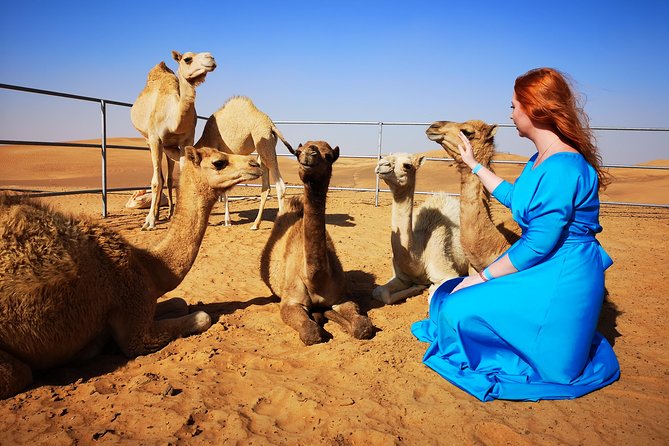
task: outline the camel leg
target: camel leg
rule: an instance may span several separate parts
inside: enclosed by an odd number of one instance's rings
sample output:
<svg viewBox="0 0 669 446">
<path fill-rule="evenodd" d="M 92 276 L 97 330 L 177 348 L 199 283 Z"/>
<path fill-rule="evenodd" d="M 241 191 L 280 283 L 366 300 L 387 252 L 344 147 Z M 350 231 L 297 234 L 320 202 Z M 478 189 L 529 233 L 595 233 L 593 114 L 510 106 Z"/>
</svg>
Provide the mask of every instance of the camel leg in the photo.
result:
<svg viewBox="0 0 669 446">
<path fill-rule="evenodd" d="M 155 138 L 149 139 L 149 144 L 153 169 L 153 173 L 151 183 L 152 198 L 150 208 L 144 224 L 141 230 L 151 230 L 155 229 L 155 224 L 159 214 L 159 204 L 163 186 L 162 167 L 162 159 L 163 149 L 161 143 Z"/>
<path fill-rule="evenodd" d="M 368 317 L 361 315 L 358 305 L 352 301 L 347 301 L 338 305 L 334 305 L 332 310 L 328 310 L 324 312 L 325 317 L 341 325 L 343 329 L 356 339 L 371 339 L 374 335 L 374 328 Z"/>
<path fill-rule="evenodd" d="M 298 332 L 300 338 L 305 345 L 311 345 L 322 342 L 326 339 L 325 331 L 313 320 L 309 316 L 309 314 L 303 306 L 298 304 L 286 304 L 281 306 L 280 313 L 282 320 L 289 326 Z"/>
<path fill-rule="evenodd" d="M 12 355 L 0 349 L 0 400 L 14 396 L 26 387 L 31 384 L 33 380 L 31 368 L 26 364 L 16 358 Z"/>
<path fill-rule="evenodd" d="M 373 290 L 372 297 L 386 304 L 393 304 L 402 300 L 422 293 L 427 287 L 423 285 L 411 285 L 406 283 L 397 277 L 393 277 L 390 281 L 383 285 L 377 287 Z"/>
<path fill-rule="evenodd" d="M 222 197 L 224 204 L 224 226 L 231 226 L 231 219 L 229 211 L 229 200 L 228 191 L 225 191 L 222 196 Z"/>
<path fill-rule="evenodd" d="M 130 315 L 126 312 L 118 317 L 113 319 L 111 324 L 114 337 L 118 345 L 125 355 L 132 357 L 145 354 L 159 350 L 174 339 L 204 332 L 211 326 L 211 318 L 206 312 L 199 311 L 180 317 L 157 320 L 151 320 L 155 313 L 140 312 L 135 315 Z M 151 316 L 150 320 L 145 316 Z"/>
<path fill-rule="evenodd" d="M 276 136 L 271 137 L 273 138 L 267 139 L 264 138 L 256 143 L 256 151 L 258 152 L 262 165 L 266 166 L 275 182 L 276 193 L 277 197 L 279 213 L 283 212 L 283 201 L 286 187 L 279 170 L 276 152 L 276 146 L 277 140 Z M 268 176 L 268 183 L 270 178 Z"/>
<path fill-rule="evenodd" d="M 166 181 L 168 193 L 167 197 L 168 199 L 168 219 L 171 219 L 174 213 L 174 204 L 172 191 L 173 189 L 173 173 L 175 162 L 168 156 L 166 157 L 167 161 Z M 160 198 L 157 204 L 160 205 Z"/>
<path fill-rule="evenodd" d="M 259 227 L 262 218 L 262 214 L 269 194 L 270 185 L 269 187 L 269 171 L 267 166 L 261 160 L 262 174 L 262 184 L 261 197 L 259 209 L 257 216 L 250 230 L 257 230 Z"/>
</svg>

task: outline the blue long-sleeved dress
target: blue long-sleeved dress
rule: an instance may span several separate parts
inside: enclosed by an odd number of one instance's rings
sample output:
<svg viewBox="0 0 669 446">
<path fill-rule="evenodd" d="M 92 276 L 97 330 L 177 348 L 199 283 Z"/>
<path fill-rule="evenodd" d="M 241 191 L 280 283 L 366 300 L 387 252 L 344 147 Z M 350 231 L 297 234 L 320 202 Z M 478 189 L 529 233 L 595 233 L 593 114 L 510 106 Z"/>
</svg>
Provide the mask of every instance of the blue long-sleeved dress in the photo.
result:
<svg viewBox="0 0 669 446">
<path fill-rule="evenodd" d="M 493 192 L 494 197 L 509 208 L 522 230 L 522 237 L 506 251 L 517 272 L 449 294 L 462 278 L 446 281 L 435 290 L 431 299 L 428 319 L 414 323 L 411 330 L 419 340 L 430 343 L 423 362 L 452 383 L 483 401 L 495 399 L 527 400 L 575 398 L 612 383 L 620 377 L 619 365 L 611 346 L 596 329 L 604 294 L 604 270 L 613 263 L 594 236 L 602 230 L 599 221 L 598 179 L 595 171 L 579 153 L 560 152 L 549 157 L 535 169 L 533 156 L 515 183 L 502 182 Z"/>
</svg>

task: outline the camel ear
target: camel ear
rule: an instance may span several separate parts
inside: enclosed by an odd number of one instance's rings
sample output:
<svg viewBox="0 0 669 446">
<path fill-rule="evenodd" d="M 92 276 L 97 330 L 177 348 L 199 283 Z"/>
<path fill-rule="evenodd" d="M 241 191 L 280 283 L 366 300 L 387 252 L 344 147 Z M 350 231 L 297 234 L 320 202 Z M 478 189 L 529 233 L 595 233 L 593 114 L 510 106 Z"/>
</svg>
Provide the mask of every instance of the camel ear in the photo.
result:
<svg viewBox="0 0 669 446">
<path fill-rule="evenodd" d="M 414 161 L 414 164 L 418 167 L 422 166 L 425 162 L 425 156 L 423 155 L 419 155 L 421 156 L 416 157 Z"/>
<path fill-rule="evenodd" d="M 185 149 L 186 154 L 186 158 L 196 166 L 200 166 L 200 165 L 202 158 L 201 154 L 197 149 L 192 146 L 186 146 Z"/>
<path fill-rule="evenodd" d="M 340 154 L 340 150 L 338 146 L 336 146 L 333 150 L 333 156 L 332 163 L 334 163 L 338 158 Z"/>
<path fill-rule="evenodd" d="M 173 59 L 177 62 L 180 62 L 181 58 L 182 58 L 182 54 L 174 50 L 172 51 L 172 55 Z"/>
<path fill-rule="evenodd" d="M 493 137 L 495 135 L 499 125 L 495 124 L 491 126 L 490 125 L 489 132 L 489 137 Z"/>
</svg>

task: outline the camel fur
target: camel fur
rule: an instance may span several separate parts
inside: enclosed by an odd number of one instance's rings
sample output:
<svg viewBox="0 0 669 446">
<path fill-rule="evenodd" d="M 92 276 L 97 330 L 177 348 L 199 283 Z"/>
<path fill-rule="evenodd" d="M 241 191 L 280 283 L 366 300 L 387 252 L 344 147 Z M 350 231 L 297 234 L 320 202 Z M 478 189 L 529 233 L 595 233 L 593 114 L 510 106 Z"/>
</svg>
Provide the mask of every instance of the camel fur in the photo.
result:
<svg viewBox="0 0 669 446">
<path fill-rule="evenodd" d="M 375 288 L 372 296 L 388 305 L 422 293 L 427 287 L 433 288 L 448 279 L 466 275 L 468 271 L 468 261 L 460 243 L 460 207 L 458 199 L 444 194 L 435 194 L 414 211 L 413 206 L 417 172 L 424 161 L 424 156 L 406 153 L 390 154 L 379 160 L 375 172 L 390 187 L 393 197 L 391 229 L 392 260 L 394 275 L 390 281 Z"/>
<path fill-rule="evenodd" d="M 260 204 L 257 216 L 251 227 L 252 230 L 258 230 L 265 204 L 270 192 L 269 177 L 270 170 L 274 179 L 278 203 L 279 213 L 283 211 L 283 199 L 286 187 L 280 173 L 277 160 L 276 149 L 277 138 L 281 140 L 293 155 L 294 150 L 268 116 L 257 108 L 249 98 L 241 96 L 237 96 L 230 99 L 208 119 L 200 139 L 195 146 L 199 147 L 203 146 L 216 148 L 224 152 L 246 155 L 257 152 L 263 172 Z M 231 223 L 228 205 L 228 196 L 224 193 L 225 213 L 224 224 L 228 227 Z"/>
<path fill-rule="evenodd" d="M 461 142 L 457 134 L 461 131 L 468 138 L 472 146 L 475 159 L 488 169 L 492 170 L 491 161 L 495 152 L 494 136 L 497 129 L 497 125 L 489 125 L 479 120 L 471 120 L 462 123 L 443 121 L 434 122 L 426 131 L 427 138 L 440 144 L 455 161 L 461 178 L 460 213 L 461 235 L 461 244 L 472 267 L 477 271 L 481 271 L 495 260 L 513 244 L 520 236 L 520 230 L 506 208 L 503 216 L 493 214 L 490 201 L 490 195 L 476 176 L 462 160 L 458 148 Z"/>
<path fill-rule="evenodd" d="M 47 369 L 96 354 L 95 348 L 111 337 L 127 357 L 146 354 L 160 349 L 176 338 L 205 331 L 212 324 L 209 315 L 201 311 L 188 314 L 187 302 L 177 298 L 156 304 L 159 298 L 179 285 L 194 263 L 208 223 L 208 217 L 220 193 L 241 182 L 258 178 L 262 171 L 253 157 L 226 154 L 212 149 L 187 147 L 185 163 L 178 186 L 178 204 L 164 239 L 155 247 L 141 248 L 133 246 L 112 229 L 83 217 L 78 218 L 55 211 L 38 202 L 16 196 L 0 195 L 0 398 L 10 397 L 32 383 L 32 370 Z"/>
<path fill-rule="evenodd" d="M 358 305 L 349 299 L 345 274 L 325 225 L 325 211 L 328 188 L 332 173 L 332 165 L 339 157 L 339 147 L 333 148 L 325 141 L 308 141 L 296 150 L 299 175 L 304 185 L 303 197 L 294 197 L 286 203 L 283 213 L 277 217 L 261 258 L 261 277 L 272 292 L 281 299 L 280 313 L 284 322 L 298 332 L 303 344 L 310 345 L 325 341 L 327 334 L 320 325 L 310 317 L 310 312 L 325 308 L 323 316 L 340 324 L 346 332 L 358 339 L 370 339 L 374 334 L 374 329 L 368 318 L 360 314 Z"/>
<path fill-rule="evenodd" d="M 177 75 L 162 62 L 149 71 L 146 84 L 131 108 L 131 120 L 134 127 L 144 136 L 150 149 L 153 171 L 151 183 L 152 197 L 150 209 L 142 229 L 147 230 L 154 229 L 159 216 L 159 203 L 163 186 L 162 161 L 164 152 L 167 160 L 168 220 L 172 216 L 174 209 L 172 195 L 174 162 L 178 160 L 183 168 L 185 147 L 193 145 L 197 116 L 195 108 L 196 87 L 205 81 L 206 75 L 217 67 L 211 53 L 197 53 L 187 52 L 182 54 L 172 50 L 173 59 L 179 64 Z"/>
</svg>

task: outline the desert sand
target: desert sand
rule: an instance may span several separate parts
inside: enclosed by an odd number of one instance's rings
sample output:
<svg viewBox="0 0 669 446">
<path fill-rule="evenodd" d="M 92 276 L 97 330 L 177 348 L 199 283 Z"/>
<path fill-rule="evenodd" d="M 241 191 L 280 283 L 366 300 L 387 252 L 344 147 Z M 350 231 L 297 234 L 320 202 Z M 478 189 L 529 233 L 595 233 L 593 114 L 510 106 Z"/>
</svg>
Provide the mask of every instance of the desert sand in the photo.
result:
<svg viewBox="0 0 669 446">
<path fill-rule="evenodd" d="M 462 444 L 505 445 L 669 445 L 669 273 L 669 209 L 603 205 L 599 239 L 616 263 L 607 271 L 608 301 L 603 307 L 599 328 L 613 345 L 622 369 L 620 381 L 576 400 L 529 402 L 496 401 L 484 404 L 444 380 L 420 361 L 427 347 L 410 334 L 410 325 L 426 316 L 427 293 L 388 307 L 371 300 L 371 290 L 391 277 L 390 221 L 391 197 L 384 192 L 376 208 L 373 193 L 330 190 L 327 223 L 348 278 L 351 291 L 378 330 L 373 340 L 354 340 L 330 321 L 324 328 L 333 336 L 327 343 L 306 347 L 280 319 L 278 303 L 259 277 L 259 257 L 276 217 L 276 199 L 269 201 L 260 231 L 248 230 L 257 210 L 257 188 L 239 187 L 232 193 L 246 198 L 231 202 L 233 226 L 224 228 L 222 204 L 216 206 L 198 257 L 186 280 L 165 297 L 184 297 L 193 308 L 209 312 L 215 321 L 206 333 L 174 341 L 156 353 L 128 360 L 110 346 L 103 355 L 83 364 L 69 365 L 37 375 L 35 384 L 16 396 L 0 402 L 0 445 L 120 444 L 163 445 L 171 444 L 384 445 L 439 445 Z M 100 150 L 21 147 L 1 147 L 0 152 L 0 187 L 44 190 L 100 188 Z M 121 232 L 129 241 L 145 247 L 159 242 L 169 223 L 161 219 L 156 231 L 140 232 L 146 211 L 123 208 L 131 192 L 116 192 L 109 195 L 107 219 L 100 218 L 101 196 L 93 194 L 41 198 L 57 209 L 90 215 Z M 616 181 L 603 195 L 601 200 L 668 203 L 669 177 L 665 171 L 629 170 L 615 171 Z M 135 187 L 149 184 L 151 168 L 148 152 L 109 149 L 108 187 Z M 373 160 L 341 159 L 334 165 L 333 187 L 374 187 Z M 447 162 L 428 161 L 418 174 L 418 190 L 459 192 L 458 172 Z M 281 157 L 281 170 L 288 184 L 298 185 L 293 158 Z M 519 174 L 519 166 L 497 165 L 497 173 L 510 180 Z M 136 140 L 114 140 L 114 144 L 142 144 Z M 299 188 L 288 188 L 288 195 L 300 194 Z M 427 155 L 442 158 L 443 152 L 436 150 Z"/>
</svg>

